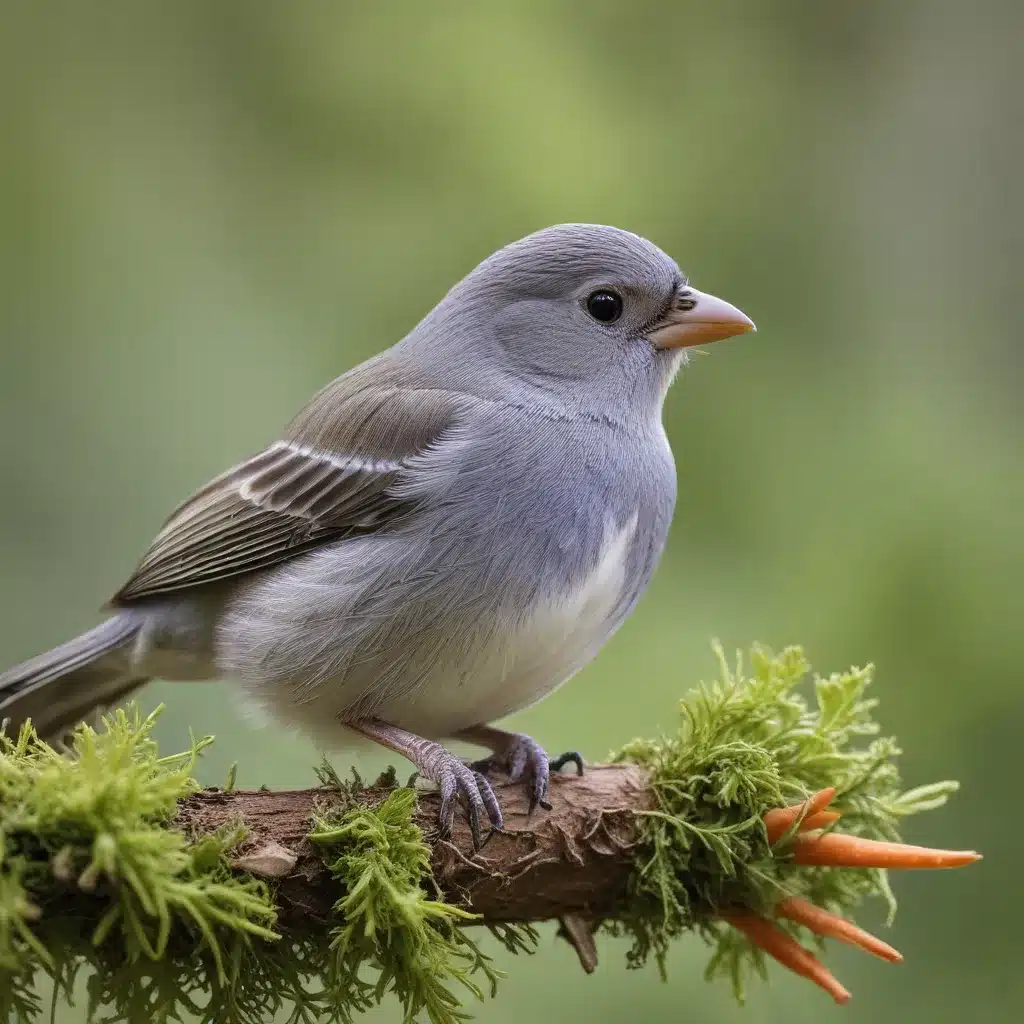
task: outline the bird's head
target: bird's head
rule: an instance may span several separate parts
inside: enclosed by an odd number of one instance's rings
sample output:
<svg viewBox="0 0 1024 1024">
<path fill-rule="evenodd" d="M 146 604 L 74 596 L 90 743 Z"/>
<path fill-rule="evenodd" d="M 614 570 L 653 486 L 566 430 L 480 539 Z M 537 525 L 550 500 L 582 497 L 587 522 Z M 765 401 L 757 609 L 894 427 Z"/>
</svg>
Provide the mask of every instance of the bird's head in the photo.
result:
<svg viewBox="0 0 1024 1024">
<path fill-rule="evenodd" d="M 754 322 L 730 303 L 690 286 L 674 260 L 652 243 L 630 232 L 602 225 L 564 224 L 538 231 L 497 251 L 455 286 L 424 324 L 422 343 L 443 348 L 445 358 L 462 366 L 456 374 L 481 373 L 491 379 L 501 378 L 578 406 L 610 405 L 609 413 L 646 413 L 651 403 L 658 407 L 688 348 L 754 330 Z"/>
</svg>

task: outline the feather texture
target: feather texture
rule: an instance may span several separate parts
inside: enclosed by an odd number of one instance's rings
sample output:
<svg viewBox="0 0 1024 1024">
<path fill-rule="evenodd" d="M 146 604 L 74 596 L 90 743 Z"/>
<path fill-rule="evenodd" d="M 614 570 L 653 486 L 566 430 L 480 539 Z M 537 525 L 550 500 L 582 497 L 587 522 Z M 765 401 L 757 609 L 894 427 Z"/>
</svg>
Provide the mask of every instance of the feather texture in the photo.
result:
<svg viewBox="0 0 1024 1024">
<path fill-rule="evenodd" d="M 356 372 L 340 377 L 312 401 L 288 429 L 283 439 L 213 480 L 174 511 L 132 575 L 110 603 L 117 607 L 163 594 L 204 585 L 276 564 L 325 542 L 376 532 L 414 513 L 415 502 L 393 492 L 409 460 L 435 444 L 454 423 L 464 399 L 442 390 L 379 383 L 365 385 L 366 373 Z"/>
<path fill-rule="evenodd" d="M 683 356 L 653 343 L 648 335 L 676 299 L 682 276 L 672 259 L 638 236 L 601 226 L 561 225 L 512 244 L 471 271 L 399 344 L 326 385 L 270 446 L 210 482 L 174 511 L 127 583 L 112 600 L 131 636 L 87 635 L 0 678 L 0 707 L 14 715 L 42 715 L 50 705 L 60 726 L 127 692 L 147 677 L 173 679 L 234 678 L 282 723 L 301 726 L 330 746 L 349 735 L 343 724 L 368 716 L 434 738 L 504 715 L 540 698 L 587 662 L 627 616 L 649 581 L 664 545 L 675 498 L 675 471 L 660 418 L 666 392 Z M 588 296 L 611 287 L 623 298 L 622 316 L 608 324 L 589 315 Z"/>
</svg>

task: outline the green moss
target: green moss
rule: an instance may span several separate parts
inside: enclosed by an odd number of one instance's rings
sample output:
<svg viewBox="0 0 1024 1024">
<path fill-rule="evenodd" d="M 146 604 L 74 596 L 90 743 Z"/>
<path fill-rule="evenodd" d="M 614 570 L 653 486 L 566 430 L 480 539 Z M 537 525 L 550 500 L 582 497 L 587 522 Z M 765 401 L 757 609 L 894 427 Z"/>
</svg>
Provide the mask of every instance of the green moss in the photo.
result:
<svg viewBox="0 0 1024 1024">
<path fill-rule="evenodd" d="M 207 739 L 195 740 L 184 754 L 161 758 L 150 735 L 157 713 L 146 718 L 120 711 L 110 717 L 101 733 L 83 726 L 75 732 L 71 757 L 62 756 L 37 739 L 29 726 L 14 739 L 0 737 L 0 1019 L 22 1022 L 36 1019 L 41 1008 L 34 983 L 40 973 L 50 975 L 56 991 L 69 993 L 82 966 L 92 967 L 88 981 L 90 1014 L 107 1005 L 123 1020 L 163 1019 L 165 1010 L 188 998 L 188 992 L 221 990 L 255 940 L 272 939 L 275 911 L 265 885 L 229 872 L 225 855 L 243 836 L 241 829 L 229 828 L 193 844 L 168 826 L 179 800 L 198 790 L 192 771 Z"/>
<path fill-rule="evenodd" d="M 291 1021 L 346 1022 L 394 991 L 409 1022 L 422 1008 L 435 1024 L 452 1024 L 464 1018 L 454 985 L 482 999 L 478 975 L 492 993 L 500 974 L 459 926 L 476 916 L 427 896 L 430 851 L 413 819 L 415 792 L 397 788 L 375 809 L 353 803 L 354 786 L 338 791 L 343 803 L 312 823 L 311 839 L 322 846 L 343 894 L 336 907 L 340 924 L 330 932 L 281 938 L 274 930 L 277 914 L 269 886 L 228 868 L 229 853 L 245 836 L 239 826 L 193 840 L 168 826 L 180 801 L 200 788 L 191 773 L 207 739 L 195 742 L 184 754 L 160 758 L 150 735 L 156 717 L 117 711 L 98 733 L 84 724 L 75 731 L 70 758 L 44 745 L 27 726 L 16 740 L 0 737 L 0 1020 L 29 1024 L 43 1012 L 37 985 L 42 974 L 70 1001 L 77 977 L 85 977 L 90 1021 L 163 1021 L 189 1014 L 221 1024 L 259 1024 L 284 1011 Z M 522 951 L 531 945 L 528 928 L 498 934 L 507 947 Z"/>
<path fill-rule="evenodd" d="M 829 785 L 838 789 L 832 808 L 841 811 L 844 832 L 898 841 L 898 824 L 904 816 L 941 806 L 958 785 L 947 781 L 902 792 L 895 760 L 900 753 L 894 738 L 881 738 L 871 714 L 877 702 L 865 696 L 873 675 L 873 666 L 824 677 L 813 675 L 801 649 L 793 646 L 776 655 L 758 646 L 751 651 L 749 673 L 745 673 L 740 655 L 733 670 L 717 645 L 721 679 L 701 686 L 681 702 L 679 727 L 660 741 L 635 740 L 613 757 L 638 763 L 648 770 L 658 807 L 642 815 L 637 861 L 627 911 L 606 930 L 632 938 L 628 964 L 638 968 L 654 957 L 663 976 L 669 942 L 684 933 L 697 930 L 714 949 L 706 977 L 728 976 L 740 1000 L 751 968 L 764 976 L 762 953 L 714 916 L 720 907 L 748 907 L 767 912 L 784 894 L 798 895 L 848 918 L 866 897 L 877 896 L 888 906 L 890 922 L 897 908 L 884 871 L 797 867 L 788 855 L 790 836 L 770 848 L 762 818 L 767 809 L 798 801 Z M 810 678 L 813 699 L 810 703 L 796 690 Z M 778 922 L 795 935 L 797 926 Z"/>
<path fill-rule="evenodd" d="M 338 883 L 337 922 L 328 932 L 278 936 L 273 889 L 228 867 L 231 850 L 245 837 L 240 826 L 193 838 L 169 827 L 180 801 L 199 789 L 192 773 L 206 738 L 179 755 L 160 757 L 150 735 L 155 717 L 119 711 L 98 732 L 81 725 L 74 734 L 71 756 L 59 755 L 25 728 L 15 741 L 0 735 L 0 1020 L 29 1024 L 43 1013 L 37 985 L 41 974 L 53 980 L 54 998 L 70 997 L 78 976 L 84 977 L 91 1021 L 161 1022 L 190 1015 L 224 1024 L 259 1024 L 284 1013 L 291 1022 L 346 1022 L 393 992 L 410 1023 L 421 1010 L 436 1024 L 467 1019 L 459 1000 L 493 993 L 499 973 L 462 928 L 473 915 L 432 895 L 429 849 L 414 821 L 415 791 L 395 786 L 379 805 L 368 806 L 329 772 L 324 779 L 337 796 L 311 823 L 311 835 Z M 653 956 L 663 971 L 669 941 L 694 930 L 714 946 L 708 976 L 730 976 L 739 995 L 751 967 L 764 970 L 758 953 L 714 919 L 718 907 L 741 905 L 767 910 L 784 893 L 797 894 L 847 916 L 867 896 L 878 896 L 895 906 L 883 872 L 796 868 L 787 855 L 787 840 L 769 848 L 762 813 L 835 784 L 845 831 L 894 839 L 903 816 L 940 805 L 956 787 L 951 782 L 900 792 L 894 740 L 879 738 L 866 694 L 871 668 L 813 680 L 813 703 L 796 693 L 810 671 L 799 648 L 776 655 L 755 648 L 748 672 L 722 664 L 722 678 L 682 701 L 679 729 L 659 741 L 633 741 L 618 755 L 648 769 L 658 806 L 642 816 L 629 904 L 608 930 L 631 937 L 630 966 L 640 966 Z M 495 933 L 511 952 L 532 951 L 535 933 L 521 927 Z"/>
<path fill-rule="evenodd" d="M 108 1005 L 120 1020 L 164 1019 L 169 1008 L 188 1001 L 192 993 L 223 991 L 256 940 L 273 940 L 276 913 L 266 885 L 228 871 L 226 853 L 243 837 L 240 829 L 228 829 L 194 843 L 167 826 L 180 800 L 199 788 L 191 774 L 197 757 L 209 740 L 194 741 L 186 753 L 160 758 L 150 735 L 155 718 L 119 711 L 106 719 L 106 729 L 98 733 L 84 726 L 75 731 L 70 758 L 39 742 L 28 726 L 15 739 L 0 737 L 0 1020 L 33 1021 L 41 1009 L 34 982 L 40 973 L 49 975 L 58 991 L 69 993 L 82 966 L 91 966 L 88 987 L 91 1014 Z"/>
<path fill-rule="evenodd" d="M 423 884 L 430 876 L 430 851 L 413 819 L 416 795 L 411 787 L 393 790 L 375 809 L 357 805 L 317 820 L 310 839 L 338 855 L 328 865 L 344 892 L 333 909 L 342 923 L 331 931 L 327 983 L 338 1004 L 345 1007 L 344 1020 L 379 1003 L 386 992 L 393 991 L 400 1001 L 408 1023 L 423 1009 L 434 1024 L 452 1024 L 466 1018 L 452 982 L 480 1000 L 485 994 L 472 977 L 478 973 L 494 995 L 500 974 L 460 927 L 478 916 L 442 901 L 429 898 Z M 366 979 L 367 964 L 376 977 Z"/>
</svg>

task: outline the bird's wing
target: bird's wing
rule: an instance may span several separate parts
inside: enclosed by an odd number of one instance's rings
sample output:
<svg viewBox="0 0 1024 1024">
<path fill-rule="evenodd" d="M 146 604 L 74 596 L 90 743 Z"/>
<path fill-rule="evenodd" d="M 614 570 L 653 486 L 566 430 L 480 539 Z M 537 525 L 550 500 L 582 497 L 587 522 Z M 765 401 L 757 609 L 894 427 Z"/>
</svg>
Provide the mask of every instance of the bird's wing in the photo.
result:
<svg viewBox="0 0 1024 1024">
<path fill-rule="evenodd" d="M 375 532 L 414 512 L 414 505 L 392 493 L 411 459 L 434 445 L 456 418 L 465 398 L 443 390 L 361 384 L 360 374 L 342 376 L 318 394 L 286 431 L 284 439 L 211 481 L 172 513 L 131 577 L 109 604 L 122 606 L 147 597 L 190 588 L 271 566 L 327 541 Z"/>
</svg>

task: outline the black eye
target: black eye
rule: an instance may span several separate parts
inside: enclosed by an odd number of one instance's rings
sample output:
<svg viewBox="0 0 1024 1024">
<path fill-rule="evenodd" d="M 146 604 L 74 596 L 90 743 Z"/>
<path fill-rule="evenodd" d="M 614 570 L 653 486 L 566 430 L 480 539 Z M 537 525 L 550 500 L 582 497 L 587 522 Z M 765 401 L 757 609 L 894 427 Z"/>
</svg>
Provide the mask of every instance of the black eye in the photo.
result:
<svg viewBox="0 0 1024 1024">
<path fill-rule="evenodd" d="M 602 323 L 612 323 L 620 317 L 622 310 L 622 299 L 615 293 L 604 290 L 600 290 L 591 294 L 587 299 L 586 306 L 588 313 L 596 320 Z"/>
</svg>

